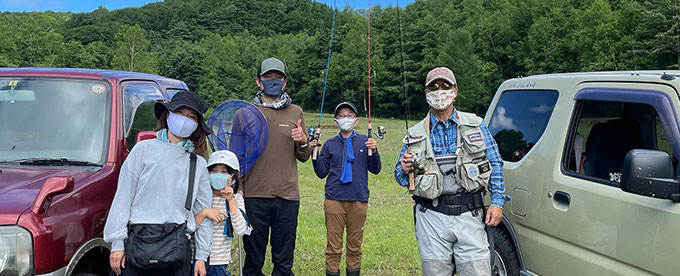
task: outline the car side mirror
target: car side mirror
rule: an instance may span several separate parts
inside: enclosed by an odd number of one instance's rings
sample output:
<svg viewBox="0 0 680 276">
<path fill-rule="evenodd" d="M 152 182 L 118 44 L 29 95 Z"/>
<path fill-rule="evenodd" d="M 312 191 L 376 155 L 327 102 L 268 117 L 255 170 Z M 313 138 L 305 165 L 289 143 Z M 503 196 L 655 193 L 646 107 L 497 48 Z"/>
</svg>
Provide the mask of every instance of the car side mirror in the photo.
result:
<svg viewBox="0 0 680 276">
<path fill-rule="evenodd" d="M 152 131 L 141 131 L 137 133 L 135 137 L 135 144 L 136 144 L 141 141 L 144 140 L 156 138 L 156 132 Z"/>
<path fill-rule="evenodd" d="M 57 176 L 47 179 L 36 197 L 30 209 L 33 213 L 37 214 L 41 214 L 45 212 L 48 208 L 51 203 L 53 197 L 56 195 L 69 192 L 73 190 L 74 186 L 74 178 L 71 176 Z"/>
<path fill-rule="evenodd" d="M 625 158 L 623 166 L 621 182 L 621 189 L 626 192 L 632 193 L 655 198 L 669 199 L 675 202 L 680 202 L 680 181 L 675 180 L 671 156 L 665 152 L 656 150 L 650 150 L 636 149 L 628 152 Z"/>
</svg>

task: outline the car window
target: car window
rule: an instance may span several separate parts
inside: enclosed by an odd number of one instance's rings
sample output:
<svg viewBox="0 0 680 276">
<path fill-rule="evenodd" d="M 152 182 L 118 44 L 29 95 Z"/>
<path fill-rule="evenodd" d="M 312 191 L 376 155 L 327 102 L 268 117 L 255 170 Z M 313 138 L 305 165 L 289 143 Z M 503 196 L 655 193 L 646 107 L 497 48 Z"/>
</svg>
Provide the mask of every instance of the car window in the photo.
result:
<svg viewBox="0 0 680 276">
<path fill-rule="evenodd" d="M 138 131 L 151 130 L 155 127 L 157 120 L 154 114 L 154 106 L 157 101 L 161 101 L 165 99 L 161 91 L 155 83 L 149 82 L 142 82 L 137 81 L 124 84 L 123 92 L 124 96 L 124 123 L 125 137 L 128 141 L 128 146 L 130 150 L 134 144 L 134 140 Z"/>
<path fill-rule="evenodd" d="M 184 92 L 188 90 L 179 89 L 175 89 L 169 88 L 167 89 L 166 90 L 166 96 L 168 101 L 170 101 L 174 95 L 180 92 Z"/>
<path fill-rule="evenodd" d="M 514 91 L 506 91 L 502 93 L 490 120 L 489 129 L 498 145 L 501 156 L 505 161 L 515 162 L 521 160 L 538 141 L 543 134 L 553 111 L 556 102 L 558 97 L 558 92 L 550 90 L 516 90 Z"/>
<path fill-rule="evenodd" d="M 68 159 L 103 164 L 106 160 L 110 127 L 111 89 L 107 82 L 90 80 L 30 77 L 22 78 L 0 77 L 0 162 L 27 159 Z"/>
<path fill-rule="evenodd" d="M 663 150 L 673 157 L 673 152 L 658 114 L 654 107 L 649 104 L 591 100 L 579 100 L 576 105 L 578 108 L 574 118 L 576 130 L 570 132 L 571 147 L 568 151 L 568 156 L 564 165 L 569 171 L 602 180 L 609 184 L 618 186 L 621 180 L 621 173 L 626 154 L 633 149 L 640 149 Z"/>
</svg>

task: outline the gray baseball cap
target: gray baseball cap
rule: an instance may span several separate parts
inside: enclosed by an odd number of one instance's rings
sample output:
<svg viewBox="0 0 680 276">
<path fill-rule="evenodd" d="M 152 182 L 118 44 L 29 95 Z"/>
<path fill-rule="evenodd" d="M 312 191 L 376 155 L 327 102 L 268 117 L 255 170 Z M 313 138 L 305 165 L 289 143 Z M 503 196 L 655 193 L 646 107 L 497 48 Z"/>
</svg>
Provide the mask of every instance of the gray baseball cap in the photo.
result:
<svg viewBox="0 0 680 276">
<path fill-rule="evenodd" d="M 342 102 L 336 106 L 335 110 L 335 114 L 336 116 L 338 112 L 341 108 L 345 107 L 349 108 L 357 115 L 358 115 L 358 111 L 355 105 L 352 103 L 348 101 L 344 101 L 346 102 Z"/>
<path fill-rule="evenodd" d="M 280 60 L 276 58 L 272 57 L 266 59 L 262 61 L 260 67 L 258 71 L 258 76 L 260 76 L 269 71 L 275 70 L 285 74 L 283 75 L 287 77 L 285 64 Z"/>
</svg>

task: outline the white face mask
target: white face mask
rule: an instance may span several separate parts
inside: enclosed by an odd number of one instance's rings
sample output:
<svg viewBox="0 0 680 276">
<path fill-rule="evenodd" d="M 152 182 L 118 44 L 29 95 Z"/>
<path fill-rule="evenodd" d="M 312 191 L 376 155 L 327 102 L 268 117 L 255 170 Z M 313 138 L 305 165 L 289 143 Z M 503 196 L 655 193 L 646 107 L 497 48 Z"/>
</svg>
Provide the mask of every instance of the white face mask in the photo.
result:
<svg viewBox="0 0 680 276">
<path fill-rule="evenodd" d="M 194 121 L 187 117 L 177 114 L 170 112 L 167 119 L 167 123 L 169 131 L 176 136 L 182 138 L 186 138 L 190 136 L 198 127 L 198 123 Z"/>
<path fill-rule="evenodd" d="M 356 120 L 356 118 L 354 119 L 347 118 L 343 118 L 341 119 L 335 119 L 335 121 L 338 125 L 341 131 L 349 132 L 350 131 L 354 128 L 354 124 Z"/>
<path fill-rule="evenodd" d="M 432 91 L 427 93 L 426 98 L 429 105 L 433 108 L 437 110 L 443 110 L 449 107 L 454 101 L 457 95 L 457 93 L 452 90 L 436 90 L 438 91 Z"/>
</svg>

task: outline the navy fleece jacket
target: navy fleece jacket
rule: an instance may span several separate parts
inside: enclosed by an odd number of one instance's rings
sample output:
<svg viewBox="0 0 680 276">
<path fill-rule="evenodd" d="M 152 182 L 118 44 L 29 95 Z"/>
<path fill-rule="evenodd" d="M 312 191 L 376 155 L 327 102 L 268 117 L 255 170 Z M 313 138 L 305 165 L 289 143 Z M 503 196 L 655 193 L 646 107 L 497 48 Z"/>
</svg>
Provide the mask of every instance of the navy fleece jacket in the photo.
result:
<svg viewBox="0 0 680 276">
<path fill-rule="evenodd" d="M 352 145 L 354 152 L 355 159 L 352 165 L 352 182 L 343 184 L 340 180 L 343 163 L 344 140 L 337 135 L 326 141 L 322 148 L 321 153 L 316 160 L 313 161 L 314 171 L 319 178 L 327 177 L 325 189 L 325 198 L 331 200 L 368 202 L 369 194 L 367 179 L 368 179 L 368 171 L 374 174 L 378 174 L 381 169 L 381 161 L 378 152 L 374 151 L 372 156 L 368 157 L 368 152 L 365 144 L 368 139 L 367 135 L 357 134 L 352 139 Z"/>
</svg>

